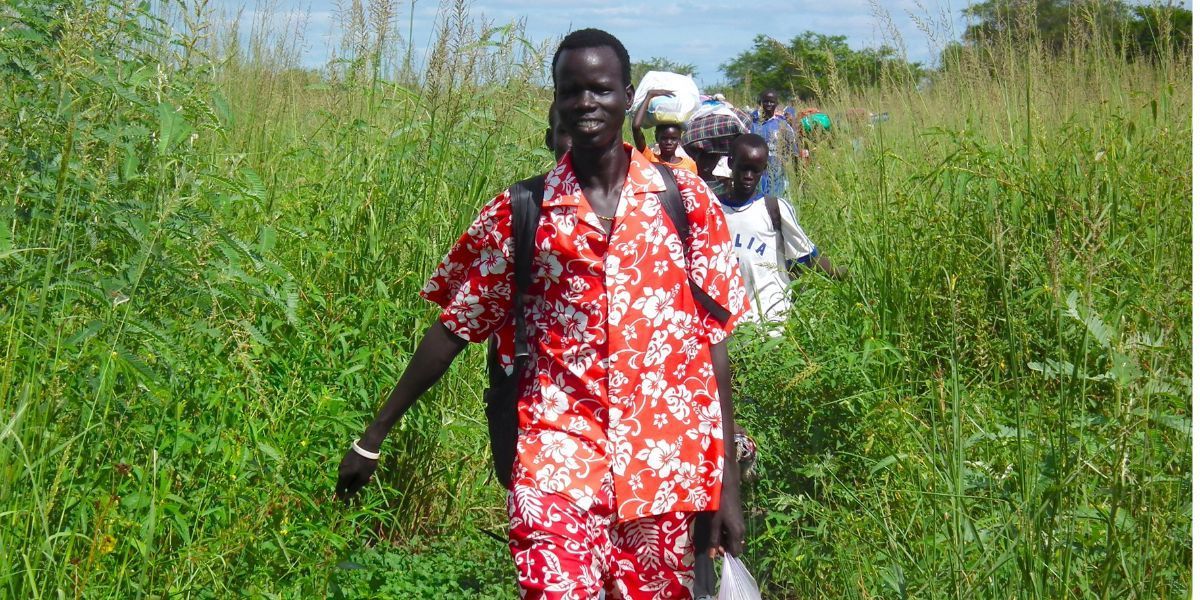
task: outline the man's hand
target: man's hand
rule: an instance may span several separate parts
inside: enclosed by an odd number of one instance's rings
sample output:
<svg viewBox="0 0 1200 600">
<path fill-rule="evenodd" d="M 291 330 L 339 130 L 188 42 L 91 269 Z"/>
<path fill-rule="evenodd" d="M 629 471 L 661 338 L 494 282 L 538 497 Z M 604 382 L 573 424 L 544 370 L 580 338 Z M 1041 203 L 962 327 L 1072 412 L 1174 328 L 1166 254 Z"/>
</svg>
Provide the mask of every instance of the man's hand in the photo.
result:
<svg viewBox="0 0 1200 600">
<path fill-rule="evenodd" d="M 740 555 L 744 550 L 746 532 L 740 494 L 740 485 L 730 486 L 723 486 L 720 508 L 714 513 L 708 543 L 708 553 L 711 558 L 715 558 L 718 552 L 726 552 L 735 557 Z"/>
<path fill-rule="evenodd" d="M 341 461 L 338 471 L 338 479 L 335 492 L 339 500 L 347 501 L 368 483 L 378 465 L 378 461 L 369 459 L 362 456 L 350 449 Z"/>
</svg>

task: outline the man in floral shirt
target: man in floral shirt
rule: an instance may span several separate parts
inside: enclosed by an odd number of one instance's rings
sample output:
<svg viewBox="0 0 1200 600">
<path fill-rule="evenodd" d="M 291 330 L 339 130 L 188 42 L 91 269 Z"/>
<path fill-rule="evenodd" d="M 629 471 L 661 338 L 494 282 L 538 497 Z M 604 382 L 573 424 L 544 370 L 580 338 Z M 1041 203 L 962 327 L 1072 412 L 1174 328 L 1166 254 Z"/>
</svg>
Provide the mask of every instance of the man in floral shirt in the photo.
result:
<svg viewBox="0 0 1200 600">
<path fill-rule="evenodd" d="M 519 433 L 509 496 L 510 542 L 523 598 L 596 598 L 602 589 L 619 598 L 691 598 L 692 540 L 690 528 L 696 512 L 715 511 L 712 537 L 695 543 L 737 554 L 744 544 L 739 475 L 733 458 L 732 417 L 725 338 L 748 307 L 734 249 L 717 201 L 696 175 L 673 169 L 690 225 L 690 239 L 685 247 L 658 199 L 670 185 L 650 163 L 621 139 L 624 116 L 633 99 L 628 53 L 618 40 L 604 32 L 588 28 L 566 36 L 554 57 L 555 108 L 573 146 L 546 177 L 525 314 L 532 355 L 521 374 L 518 407 Z M 500 365 L 513 369 L 514 324 L 509 314 L 515 282 L 511 201 L 507 192 L 492 199 L 434 272 L 421 295 L 443 308 L 381 411 L 339 467 L 338 493 L 346 497 L 361 488 L 377 465 L 373 457 L 390 429 L 416 398 L 438 380 L 464 345 L 497 336 Z M 731 314 L 723 323 L 695 302 L 689 280 Z"/>
</svg>

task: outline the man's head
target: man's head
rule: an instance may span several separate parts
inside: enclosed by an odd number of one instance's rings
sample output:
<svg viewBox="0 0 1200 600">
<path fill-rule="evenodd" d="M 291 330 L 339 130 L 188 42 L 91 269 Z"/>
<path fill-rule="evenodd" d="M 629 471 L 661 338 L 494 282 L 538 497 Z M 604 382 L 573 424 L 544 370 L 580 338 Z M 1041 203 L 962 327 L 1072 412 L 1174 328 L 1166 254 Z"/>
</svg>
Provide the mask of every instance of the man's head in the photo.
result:
<svg viewBox="0 0 1200 600">
<path fill-rule="evenodd" d="M 655 138 L 659 148 L 660 156 L 665 158 L 674 156 L 679 147 L 683 131 L 680 125 L 673 124 L 657 125 L 655 131 Z"/>
<path fill-rule="evenodd" d="M 548 121 L 549 125 L 545 133 L 545 144 L 547 148 L 554 152 L 556 161 L 561 159 L 571 147 L 571 139 L 568 133 L 558 118 L 555 105 L 551 102 L 548 114 Z"/>
<path fill-rule="evenodd" d="M 628 52 L 620 41 L 607 32 L 595 29 L 583 29 L 568 34 L 560 44 L 552 60 L 552 70 L 555 89 L 555 103 L 559 121 L 569 135 L 575 148 L 601 148 L 620 142 L 625 113 L 632 103 L 634 92 L 632 85 Z"/>
<path fill-rule="evenodd" d="M 762 118 L 766 119 L 773 116 L 778 105 L 778 92 L 769 89 L 762 92 L 759 99 L 762 112 Z"/>
<path fill-rule="evenodd" d="M 757 189 L 761 178 L 768 165 L 769 151 L 768 144 L 761 136 L 754 134 L 743 134 L 733 141 L 731 150 L 732 160 L 731 168 L 732 172 L 732 179 L 730 192 L 733 200 L 740 201 L 748 200 L 753 197 Z"/>
</svg>

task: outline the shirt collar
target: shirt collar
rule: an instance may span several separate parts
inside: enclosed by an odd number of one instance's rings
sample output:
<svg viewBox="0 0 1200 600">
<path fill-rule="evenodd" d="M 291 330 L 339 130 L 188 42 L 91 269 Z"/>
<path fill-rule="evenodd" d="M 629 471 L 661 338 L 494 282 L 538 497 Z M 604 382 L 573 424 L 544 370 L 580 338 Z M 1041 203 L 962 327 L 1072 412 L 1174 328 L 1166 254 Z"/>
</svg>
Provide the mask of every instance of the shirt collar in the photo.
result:
<svg viewBox="0 0 1200 600">
<path fill-rule="evenodd" d="M 765 197 L 763 194 L 756 194 L 746 201 L 739 203 L 735 203 L 726 196 L 719 197 L 718 199 L 722 205 L 734 210 L 741 210 L 746 208 Z"/>
<path fill-rule="evenodd" d="M 552 170 L 547 175 L 544 186 L 543 207 L 568 206 L 579 206 L 584 201 L 580 186 L 573 170 L 573 151 L 568 151 Z M 665 182 L 658 170 L 641 152 L 635 152 L 630 144 L 624 143 L 624 150 L 630 154 L 630 164 L 624 184 L 625 191 L 631 189 L 637 195 L 648 193 L 658 193 L 666 190 Z"/>
</svg>

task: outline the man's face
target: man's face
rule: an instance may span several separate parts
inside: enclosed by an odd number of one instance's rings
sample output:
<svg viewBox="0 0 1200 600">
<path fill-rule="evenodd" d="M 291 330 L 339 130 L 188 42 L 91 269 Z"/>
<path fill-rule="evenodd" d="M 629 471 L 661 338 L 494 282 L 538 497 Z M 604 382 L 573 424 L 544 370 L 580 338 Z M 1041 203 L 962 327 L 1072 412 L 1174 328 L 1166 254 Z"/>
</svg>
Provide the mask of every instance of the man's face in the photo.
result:
<svg viewBox="0 0 1200 600">
<path fill-rule="evenodd" d="M 778 99 L 776 94 L 771 92 L 763 94 L 760 99 L 761 108 L 764 116 L 768 118 L 774 115 L 774 113 L 778 105 Z"/>
<path fill-rule="evenodd" d="M 656 141 L 659 147 L 660 155 L 665 158 L 674 156 L 679 146 L 681 139 L 681 132 L 679 127 L 665 127 L 656 131 Z"/>
<path fill-rule="evenodd" d="M 732 176 L 732 194 L 735 200 L 747 200 L 753 197 L 763 173 L 767 167 L 768 161 L 768 151 L 761 147 L 737 147 L 733 153 Z"/>
<path fill-rule="evenodd" d="M 556 81 L 555 102 L 558 112 L 558 121 L 569 135 L 574 148 L 601 149 L 620 142 L 625 113 L 631 104 L 634 92 L 633 87 L 623 82 L 621 64 L 614 50 L 608 46 L 565 50 L 561 53 L 555 69 Z"/>
</svg>

